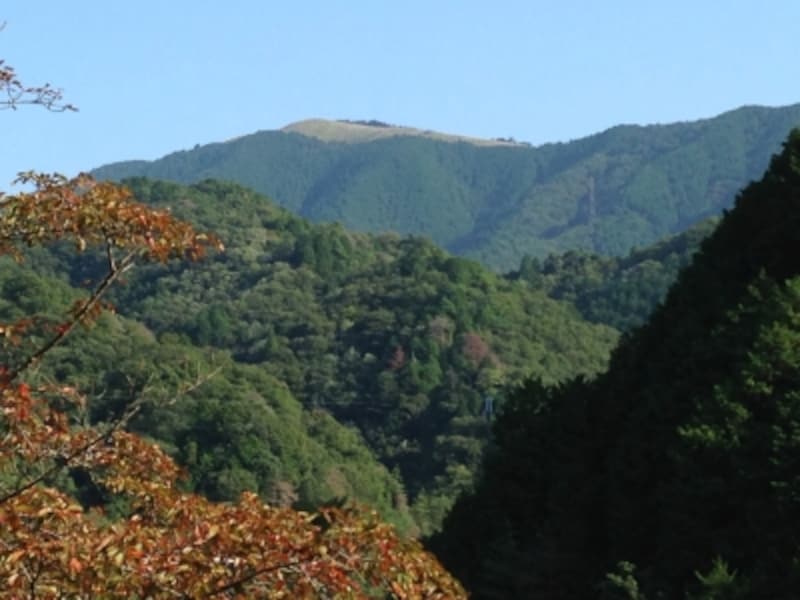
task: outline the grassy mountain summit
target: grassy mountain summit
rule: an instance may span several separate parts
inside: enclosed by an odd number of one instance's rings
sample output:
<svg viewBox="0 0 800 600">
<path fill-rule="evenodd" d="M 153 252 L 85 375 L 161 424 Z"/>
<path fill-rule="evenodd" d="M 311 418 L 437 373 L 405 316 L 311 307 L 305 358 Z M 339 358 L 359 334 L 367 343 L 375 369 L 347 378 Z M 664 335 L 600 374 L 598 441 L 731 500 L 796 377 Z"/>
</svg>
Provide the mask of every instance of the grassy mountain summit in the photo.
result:
<svg viewBox="0 0 800 600">
<path fill-rule="evenodd" d="M 394 125 L 375 120 L 362 121 L 315 119 L 308 119 L 284 126 L 281 131 L 291 133 L 296 133 L 328 142 L 348 142 L 352 143 L 367 142 L 379 139 L 402 136 L 421 137 L 437 140 L 453 142 L 464 142 L 482 146 L 513 146 L 519 143 L 504 139 L 489 139 L 443 133 L 434 131 Z"/>
<path fill-rule="evenodd" d="M 267 195 L 292 211 L 315 222 L 339 221 L 349 229 L 374 232 L 391 231 L 424 235 L 455 254 L 473 258 L 499 270 L 515 270 L 524 254 L 540 257 L 577 248 L 607 255 L 624 255 L 634 246 L 646 245 L 730 207 L 736 191 L 763 171 L 787 130 L 800 123 L 800 104 L 781 108 L 745 107 L 705 120 L 667 125 L 621 126 L 579 140 L 536 147 L 507 143 L 482 144 L 373 123 L 304 122 L 282 131 L 264 131 L 219 143 L 176 152 L 154 162 L 134 161 L 111 164 L 96 170 L 97 177 L 115 179 L 139 175 L 185 183 L 211 178 L 234 181 Z"/>
</svg>

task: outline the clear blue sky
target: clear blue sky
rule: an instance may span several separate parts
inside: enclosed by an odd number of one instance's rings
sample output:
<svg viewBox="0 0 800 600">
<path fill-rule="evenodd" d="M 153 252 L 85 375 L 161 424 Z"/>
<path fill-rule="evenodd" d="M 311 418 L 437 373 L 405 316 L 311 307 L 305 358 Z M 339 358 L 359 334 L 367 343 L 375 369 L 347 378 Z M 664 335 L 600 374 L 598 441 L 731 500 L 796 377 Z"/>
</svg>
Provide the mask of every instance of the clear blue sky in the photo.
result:
<svg viewBox="0 0 800 600">
<path fill-rule="evenodd" d="M 620 123 L 655 123 L 708 117 L 745 104 L 785 105 L 800 102 L 800 1 L 705 0 L 657 2 L 642 0 L 481 0 L 313 1 L 225 0 L 138 0 L 134 2 L 19 0 L 1 3 L 0 55 L 30 84 L 49 82 L 63 88 L 67 99 L 81 108 L 77 114 L 48 114 L 32 108 L 1 112 L 0 189 L 5 189 L 17 171 L 33 168 L 70 174 L 116 160 L 159 157 L 166 153 L 312 117 L 370 119 L 483 137 L 510 136 L 536 144 L 578 138 Z"/>
</svg>

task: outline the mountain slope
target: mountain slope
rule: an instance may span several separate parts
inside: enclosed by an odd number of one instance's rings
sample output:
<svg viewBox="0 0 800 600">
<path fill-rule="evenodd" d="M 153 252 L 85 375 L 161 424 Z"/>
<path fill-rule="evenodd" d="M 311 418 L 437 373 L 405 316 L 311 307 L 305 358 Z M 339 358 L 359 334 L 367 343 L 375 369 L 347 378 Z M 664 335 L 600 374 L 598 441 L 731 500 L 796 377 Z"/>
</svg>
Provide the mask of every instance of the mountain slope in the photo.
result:
<svg viewBox="0 0 800 600">
<path fill-rule="evenodd" d="M 479 598 L 506 597 L 569 598 L 794 598 L 799 584 L 800 499 L 797 460 L 800 450 L 800 223 L 800 131 L 795 130 L 762 179 L 746 188 L 670 291 L 665 302 L 642 328 L 623 338 L 606 373 L 590 383 L 576 381 L 556 389 L 530 382 L 507 407 L 496 428 L 497 446 L 485 464 L 484 475 L 474 494 L 461 498 L 446 524 L 445 534 L 434 542 L 456 573 L 465 577 Z M 503 547 L 503 556 L 491 556 L 488 549 Z"/>
<path fill-rule="evenodd" d="M 313 225 L 272 204 L 269 200 L 238 185 L 208 181 L 189 187 L 135 178 L 128 183 L 140 201 L 171 208 L 175 214 L 219 235 L 226 244 L 226 252 L 196 265 L 148 266 L 132 271 L 128 285 L 117 290 L 114 300 L 120 311 L 141 321 L 158 336 L 175 335 L 187 342 L 233 354 L 233 358 L 279 380 L 313 413 L 327 414 L 358 429 L 377 457 L 402 480 L 414 518 L 424 532 L 435 530 L 457 493 L 470 484 L 488 434 L 487 396 L 496 396 L 499 407 L 503 389 L 533 375 L 554 383 L 581 373 L 589 375 L 603 370 L 618 333 L 608 326 L 588 324 L 569 303 L 549 299 L 544 291 L 502 278 L 475 262 L 449 255 L 427 240 L 389 235 L 377 236 L 350 232 L 338 225 Z M 73 283 L 95 278 L 103 259 L 97 266 L 90 260 L 67 264 Z"/>
<path fill-rule="evenodd" d="M 294 212 L 315 221 L 341 221 L 346 227 L 363 231 L 392 231 L 425 235 L 456 254 L 471 257 L 500 270 L 515 269 L 524 255 L 541 256 L 576 248 L 614 256 L 680 231 L 730 205 L 736 190 L 763 171 L 788 129 L 800 123 L 800 104 L 781 108 L 746 107 L 703 121 L 654 126 L 620 126 L 577 141 L 533 147 L 511 143 L 483 145 L 400 128 L 402 135 L 386 135 L 386 124 L 313 122 L 294 126 L 297 131 L 266 131 L 169 155 L 155 162 L 133 161 L 104 166 L 94 171 L 98 177 L 116 179 L 138 175 L 187 183 L 212 178 L 235 181 L 270 196 Z"/>
<path fill-rule="evenodd" d="M 186 466 L 189 477 L 186 486 L 218 501 L 236 500 L 243 491 L 254 491 L 272 504 L 314 506 L 346 497 L 369 504 L 407 530 L 413 526 L 407 507 L 396 502 L 402 495 L 402 483 L 379 463 L 358 433 L 319 411 L 306 410 L 281 381 L 256 367 L 236 362 L 222 352 L 209 352 L 173 335 L 157 336 L 141 323 L 108 313 L 92 328 L 53 349 L 36 373 L 38 380 L 68 382 L 86 393 L 92 421 L 108 421 L 118 416 L 131 401 L 144 398 L 143 408 L 130 424 L 130 428 L 155 440 Z M 85 292 L 68 286 L 65 282 L 35 273 L 28 265 L 18 265 L 6 257 L 0 260 L 0 320 L 5 323 L 36 314 L 36 327 L 29 331 L 28 345 L 21 346 L 5 341 L 1 349 L 4 363 L 13 363 L 13 355 L 27 356 L 31 340 L 36 344 Z M 30 262 L 41 264 L 41 254 Z M 179 391 L 195 385 L 191 392 Z"/>
</svg>

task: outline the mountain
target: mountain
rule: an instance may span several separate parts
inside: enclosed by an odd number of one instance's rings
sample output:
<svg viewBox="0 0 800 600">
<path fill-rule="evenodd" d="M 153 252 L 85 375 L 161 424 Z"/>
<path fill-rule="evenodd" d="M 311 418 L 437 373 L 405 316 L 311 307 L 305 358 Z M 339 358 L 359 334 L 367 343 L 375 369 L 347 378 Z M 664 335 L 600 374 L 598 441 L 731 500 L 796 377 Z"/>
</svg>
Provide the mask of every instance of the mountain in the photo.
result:
<svg viewBox="0 0 800 600">
<path fill-rule="evenodd" d="M 284 126 L 281 131 L 289 133 L 296 133 L 326 142 L 341 142 L 352 143 L 367 142 L 386 138 L 407 136 L 412 137 L 419 137 L 450 142 L 463 142 L 481 146 L 524 146 L 525 144 L 506 139 L 489 139 L 449 134 L 434 131 L 394 125 L 375 120 L 361 121 L 340 120 L 336 121 L 321 119 L 309 119 Z"/>
<path fill-rule="evenodd" d="M 551 298 L 572 302 L 587 321 L 609 325 L 621 331 L 626 331 L 643 324 L 665 297 L 681 270 L 689 265 L 704 239 L 712 233 L 720 219 L 711 217 L 684 231 L 645 248 L 633 250 L 625 257 L 609 257 L 572 250 L 562 254 L 550 255 L 542 261 L 530 256 L 523 257 L 519 270 L 508 274 L 509 278 L 525 281 L 535 288 L 543 289 Z"/>
<path fill-rule="evenodd" d="M 746 187 L 709 237 L 647 323 L 622 338 L 606 373 L 590 381 L 580 379 L 555 387 L 531 381 L 508 402 L 496 425 L 494 441 L 474 491 L 461 497 L 445 524 L 444 533 L 431 542 L 447 565 L 471 587 L 476 598 L 795 598 L 800 587 L 800 471 L 800 261 L 800 130 L 794 131 L 761 180 Z"/>
<path fill-rule="evenodd" d="M 599 134 L 569 142 L 532 147 L 507 140 L 476 140 L 393 126 L 376 121 L 356 122 L 309 121 L 172 154 L 153 162 L 133 161 L 107 165 L 93 172 L 100 178 L 119 179 L 138 175 L 187 183 L 210 178 L 234 181 L 270 196 L 295 213 L 317 222 L 339 221 L 352 230 L 425 235 L 453 253 L 476 259 L 500 271 L 516 269 L 525 254 L 541 258 L 549 254 L 580 249 L 606 255 L 621 255 L 684 229 L 731 206 L 736 190 L 761 173 L 788 130 L 800 123 L 799 104 L 780 108 L 745 107 L 702 121 L 650 126 L 618 126 Z"/>
<path fill-rule="evenodd" d="M 394 504 L 406 506 L 420 531 L 428 533 L 436 529 L 458 493 L 470 485 L 488 435 L 493 406 L 502 406 L 505 389 L 532 375 L 554 383 L 580 374 L 590 375 L 603 370 L 618 333 L 608 326 L 587 323 L 570 303 L 549 298 L 545 291 L 497 275 L 476 262 L 450 255 L 423 238 L 353 233 L 336 224 L 315 225 L 280 208 L 266 198 L 234 184 L 206 181 L 188 187 L 138 178 L 126 182 L 139 200 L 155 206 L 172 208 L 173 213 L 221 236 L 227 252 L 197 264 L 137 266 L 112 298 L 120 313 L 139 321 L 155 338 L 198 347 L 208 354 L 227 356 L 248 373 L 253 371 L 285 388 L 316 419 L 330 418 L 347 429 L 346 435 L 330 427 L 333 449 L 344 447 L 360 439 L 403 486 Z M 47 254 L 31 260 L 47 274 L 66 276 L 73 285 L 97 278 L 104 268 L 104 256 L 86 257 L 78 262 Z M 204 447 L 201 433 L 175 443 L 183 464 L 198 464 L 222 458 Z M 212 420 L 226 417 L 222 404 L 209 414 L 203 430 L 218 444 L 225 437 Z M 273 464 L 249 460 L 239 465 L 255 480 Z M 246 415 L 246 390 L 242 390 L 241 416 Z M 302 482 L 289 481 L 302 492 Z M 371 489 L 390 489 L 389 483 Z"/>
<path fill-rule="evenodd" d="M 184 485 L 217 501 L 236 500 L 243 491 L 255 491 L 271 504 L 317 506 L 345 497 L 369 504 L 406 531 L 415 528 L 407 506 L 397 501 L 403 497 L 403 484 L 380 463 L 356 430 L 339 423 L 327 413 L 305 409 L 283 382 L 258 367 L 237 362 L 223 352 L 204 349 L 174 335 L 156 336 L 152 330 L 134 320 L 107 312 L 94 327 L 52 350 L 37 372 L 31 383 L 57 381 L 74 385 L 86 393 L 92 422 L 108 422 L 118 417 L 131 402 L 145 400 L 142 409 L 129 425 L 131 429 L 157 442 L 186 466 L 189 476 Z M 44 276 L 5 257 L 0 262 L 0 319 L 4 324 L 34 314 L 36 326 L 27 331 L 29 342 L 21 347 L 5 338 L 2 349 L 4 360 L 13 363 L 15 353 L 27 357 L 32 341 L 35 348 L 84 292 L 58 278 Z M 110 511 L 116 510 L 112 496 L 81 483 L 80 499 L 89 504 L 105 503 Z M 62 273 L 64 266 L 47 254 L 39 253 L 29 260 L 39 268 L 46 264 Z"/>
</svg>

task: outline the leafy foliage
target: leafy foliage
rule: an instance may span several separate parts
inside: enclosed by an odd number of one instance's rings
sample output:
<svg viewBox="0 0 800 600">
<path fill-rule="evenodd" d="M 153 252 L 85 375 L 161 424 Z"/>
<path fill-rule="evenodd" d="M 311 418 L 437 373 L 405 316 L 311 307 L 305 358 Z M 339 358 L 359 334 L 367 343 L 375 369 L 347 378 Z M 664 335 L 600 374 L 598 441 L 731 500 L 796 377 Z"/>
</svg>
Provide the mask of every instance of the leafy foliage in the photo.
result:
<svg viewBox="0 0 800 600">
<path fill-rule="evenodd" d="M 415 524 L 424 532 L 435 530 L 457 494 L 470 485 L 489 431 L 489 417 L 483 409 L 487 397 L 497 395 L 500 404 L 504 387 L 533 374 L 553 383 L 576 374 L 601 371 L 617 334 L 608 327 L 587 325 L 569 305 L 548 299 L 544 292 L 494 275 L 476 263 L 448 255 L 425 240 L 387 235 L 378 237 L 351 233 L 336 225 L 313 226 L 232 183 L 206 182 L 187 188 L 173 184 L 137 179 L 129 182 L 138 197 L 154 206 L 170 206 L 176 215 L 190 216 L 200 225 L 214 228 L 226 241 L 226 253 L 191 268 L 173 265 L 135 269 L 113 299 L 118 309 L 138 319 L 161 340 L 174 339 L 232 353 L 241 382 L 266 377 L 289 386 L 279 394 L 295 396 L 307 408 L 302 425 L 332 448 L 359 447 L 363 437 L 374 454 L 403 482 L 400 489 L 359 458 L 360 469 L 328 469 L 327 474 L 308 467 L 286 467 L 293 476 L 280 478 L 295 487 L 300 503 L 327 498 L 319 486 L 368 500 L 383 510 L 398 510 L 408 502 Z M 141 430 L 178 449 L 201 490 L 213 497 L 227 498 L 228 483 L 203 474 L 210 465 L 227 462 L 232 454 L 221 451 L 222 439 L 247 439 L 248 393 L 236 391 L 242 405 L 200 409 L 191 402 L 186 413 L 161 416 L 141 424 Z M 71 283 L 97 278 L 102 262 L 91 258 L 78 262 L 51 255 L 31 258 L 46 272 L 71 272 Z M 241 459 L 235 477 L 257 482 L 260 492 L 274 487 L 277 468 L 268 462 Z M 239 414 L 242 425 L 222 431 L 220 426 Z M 356 428 L 345 435 L 334 431 L 336 421 Z M 217 384 L 212 381 L 197 397 L 212 393 Z M 257 393 L 251 410 L 261 411 Z M 89 375 L 98 367 L 81 367 Z"/>
<path fill-rule="evenodd" d="M 591 322 L 608 324 L 623 332 L 642 325 L 662 301 L 681 270 L 689 265 L 701 243 L 716 227 L 718 219 L 710 218 L 684 232 L 646 248 L 635 250 L 624 257 L 605 257 L 577 251 L 569 251 L 560 255 L 550 255 L 542 261 L 530 256 L 524 257 L 518 271 L 509 274 L 510 278 L 524 280 L 534 287 L 544 289 L 550 297 L 571 302 L 577 307 L 582 316 Z"/>
<path fill-rule="evenodd" d="M 0 546 L 3 552 L 0 570 L 5 596 L 11 598 L 23 593 L 54 598 L 69 594 L 101 594 L 130 597 L 204 596 L 225 595 L 239 597 L 371 596 L 377 589 L 398 597 L 451 597 L 463 595 L 458 585 L 413 541 L 404 540 L 372 515 L 353 510 L 324 509 L 316 516 L 266 505 L 255 494 L 245 492 L 236 504 L 215 504 L 199 496 L 182 493 L 176 486 L 180 470 L 161 449 L 122 429 L 141 405 L 135 400 L 110 424 L 93 426 L 71 420 L 70 404 L 82 410 L 86 401 L 75 388 L 59 384 L 31 386 L 18 380 L 59 344 L 78 322 L 85 321 L 118 273 L 132 265 L 133 257 L 162 261 L 173 255 L 199 256 L 206 245 L 217 242 L 163 212 L 150 210 L 129 201 L 129 192 L 106 183 L 96 186 L 86 177 L 70 180 L 37 176 L 35 192 L 5 197 L 0 225 L 4 250 L 64 237 L 76 240 L 80 251 L 91 241 L 106 245 L 109 274 L 42 346 L 23 360 L 2 366 L 0 440 Z M 99 512 L 85 512 L 80 503 L 51 487 L 65 470 L 87 474 L 92 484 L 126 501 L 127 511 L 122 518 L 109 519 Z M 27 325 L 17 321 L 2 328 L 24 337 Z M 114 251 L 122 247 L 127 253 L 117 262 Z"/>
<path fill-rule="evenodd" d="M 74 179 L 30 174 L 22 179 L 34 183 L 34 191 L 5 196 L 0 211 L 0 252 L 23 256 L 19 246 L 71 240 L 80 253 L 93 243 L 105 248 L 105 272 L 89 295 L 78 299 L 67 318 L 53 327 L 44 318 L 25 317 L 0 325 L 4 342 L 0 376 L 0 598 L 104 597 L 147 598 L 185 597 L 276 598 L 331 597 L 464 598 L 462 587 L 416 542 L 399 536 L 372 513 L 356 508 L 326 508 L 312 514 L 267 505 L 257 495 L 246 491 L 236 503 L 217 504 L 179 489 L 180 468 L 161 448 L 123 429 L 146 403 L 139 391 L 108 423 L 92 424 L 88 418 L 86 397 L 74 386 L 43 381 L 36 369 L 64 344 L 79 322 L 88 325 L 99 317 L 108 287 L 138 261 L 166 261 L 172 257 L 199 258 L 208 246 L 222 248 L 217 239 L 194 229 L 165 211 L 151 210 L 134 201 L 127 189 L 81 176 Z M 117 511 L 88 510 L 69 494 L 69 477 L 116 499 Z M 10 89 L 10 103 L 23 103 L 27 92 L 0 63 L 1 82 Z M 31 101 L 52 108 L 41 95 Z M 5 301 L 2 309 L 17 308 Z M 191 392 L 202 381 L 182 391 Z"/>
<path fill-rule="evenodd" d="M 666 300 L 643 327 L 622 338 L 607 373 L 588 383 L 576 381 L 556 389 L 530 382 L 506 408 L 496 424 L 496 447 L 488 454 L 477 490 L 460 500 L 433 546 L 474 591 L 493 589 L 496 564 L 485 550 L 503 540 L 513 575 L 502 583 L 517 597 L 587 597 L 600 589 L 611 597 L 792 598 L 799 586 L 797 465 L 800 395 L 800 274 L 796 258 L 800 252 L 800 131 L 794 131 L 761 180 L 747 187 L 667 295 Z"/>
<path fill-rule="evenodd" d="M 209 178 L 234 181 L 274 198 L 285 207 L 316 222 L 340 222 L 350 229 L 378 232 L 385 231 L 425 235 L 453 253 L 476 259 L 500 271 L 515 269 L 525 254 L 539 258 L 573 249 L 618 256 L 680 231 L 731 206 L 735 191 L 760 174 L 787 131 L 800 123 L 800 104 L 779 109 L 745 107 L 708 120 L 664 126 L 620 126 L 583 139 L 533 148 L 522 145 L 487 146 L 405 135 L 360 142 L 328 142 L 291 132 L 267 131 L 171 154 L 155 162 L 131 161 L 97 168 L 98 178 L 120 179 L 138 175 L 190 184 Z"/>
</svg>

